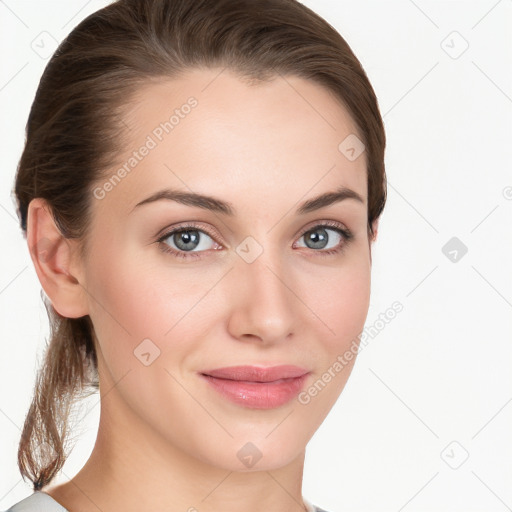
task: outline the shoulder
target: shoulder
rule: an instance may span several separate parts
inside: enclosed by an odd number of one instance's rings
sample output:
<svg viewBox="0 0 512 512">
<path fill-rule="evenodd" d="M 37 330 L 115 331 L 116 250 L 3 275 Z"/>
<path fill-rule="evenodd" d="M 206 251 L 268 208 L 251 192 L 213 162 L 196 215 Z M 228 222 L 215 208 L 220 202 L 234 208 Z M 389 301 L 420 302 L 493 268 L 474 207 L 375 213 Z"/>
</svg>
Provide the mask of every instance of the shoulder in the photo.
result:
<svg viewBox="0 0 512 512">
<path fill-rule="evenodd" d="M 49 495 L 41 491 L 35 491 L 34 493 L 13 505 L 7 510 L 4 512 L 68 512 L 67 510 Z"/>
</svg>

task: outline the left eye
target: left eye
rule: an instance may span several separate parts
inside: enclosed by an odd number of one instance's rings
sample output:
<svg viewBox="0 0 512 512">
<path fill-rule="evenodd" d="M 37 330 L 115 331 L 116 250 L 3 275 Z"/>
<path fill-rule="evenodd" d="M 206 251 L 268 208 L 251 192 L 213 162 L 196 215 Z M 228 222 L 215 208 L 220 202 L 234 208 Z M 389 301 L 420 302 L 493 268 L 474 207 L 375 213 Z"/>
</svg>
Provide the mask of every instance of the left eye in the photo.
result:
<svg viewBox="0 0 512 512">
<path fill-rule="evenodd" d="M 305 248 L 306 247 L 313 249 L 331 249 L 334 247 L 338 246 L 344 237 L 342 231 L 338 228 L 330 228 L 326 226 L 320 225 L 304 233 L 300 238 L 305 238 L 306 242 Z M 331 238 L 328 232 L 332 232 L 336 234 L 333 238 L 334 244 L 328 247 L 327 245 Z"/>
</svg>

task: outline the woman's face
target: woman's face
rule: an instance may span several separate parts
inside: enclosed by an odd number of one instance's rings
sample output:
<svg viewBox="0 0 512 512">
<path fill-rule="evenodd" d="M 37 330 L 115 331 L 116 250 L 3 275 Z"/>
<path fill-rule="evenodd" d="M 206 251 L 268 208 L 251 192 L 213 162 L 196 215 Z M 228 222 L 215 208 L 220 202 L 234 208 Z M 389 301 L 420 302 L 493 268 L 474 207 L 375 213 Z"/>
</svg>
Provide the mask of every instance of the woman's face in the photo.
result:
<svg viewBox="0 0 512 512">
<path fill-rule="evenodd" d="M 94 189 L 92 226 L 88 259 L 84 261 L 79 280 L 87 292 L 88 307 L 97 338 L 102 402 L 102 428 L 109 428 L 120 443 L 143 439 L 144 446 L 157 445 L 159 454 L 177 450 L 207 464 L 234 471 L 260 470 L 281 467 L 298 458 L 342 391 L 349 376 L 369 306 L 371 261 L 367 227 L 367 186 L 365 153 L 359 145 L 355 123 L 329 92 L 314 83 L 291 75 L 258 85 L 243 84 L 230 70 L 195 70 L 177 80 L 145 85 L 124 118 L 130 140 L 116 167 Z M 202 374 L 215 369 L 242 365 L 265 367 L 292 365 L 302 368 L 306 376 L 299 379 L 262 384 L 209 379 Z M 315 197 L 340 191 L 343 186 L 361 197 L 311 202 Z M 138 204 L 166 189 L 169 197 Z M 169 231 L 193 224 L 188 230 L 169 236 Z M 219 388 L 231 390 L 228 397 Z"/>
</svg>

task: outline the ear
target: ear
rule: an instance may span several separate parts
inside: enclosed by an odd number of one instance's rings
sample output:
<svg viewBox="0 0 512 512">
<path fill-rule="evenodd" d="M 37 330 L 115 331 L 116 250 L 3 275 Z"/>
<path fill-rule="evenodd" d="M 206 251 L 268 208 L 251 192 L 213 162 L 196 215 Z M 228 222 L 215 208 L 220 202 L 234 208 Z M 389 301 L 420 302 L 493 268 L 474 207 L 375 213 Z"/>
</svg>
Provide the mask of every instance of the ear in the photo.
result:
<svg viewBox="0 0 512 512">
<path fill-rule="evenodd" d="M 380 217 L 376 219 L 375 219 L 372 224 L 373 233 L 374 233 L 372 240 L 372 242 L 376 241 L 378 233 L 378 226 L 380 218 Z"/>
<path fill-rule="evenodd" d="M 78 318 L 88 314 L 85 289 L 74 274 L 80 275 L 80 263 L 75 257 L 78 247 L 77 242 L 72 239 L 65 238 L 55 223 L 48 204 L 43 198 L 35 198 L 29 203 L 27 218 L 27 242 L 34 267 L 40 282 L 53 307 L 61 316 L 69 318 Z"/>
<path fill-rule="evenodd" d="M 378 228 L 379 220 L 380 218 L 375 219 L 372 224 L 373 236 L 371 239 L 369 236 L 369 245 L 370 265 L 372 262 L 372 244 L 376 241 L 378 233 Z"/>
</svg>

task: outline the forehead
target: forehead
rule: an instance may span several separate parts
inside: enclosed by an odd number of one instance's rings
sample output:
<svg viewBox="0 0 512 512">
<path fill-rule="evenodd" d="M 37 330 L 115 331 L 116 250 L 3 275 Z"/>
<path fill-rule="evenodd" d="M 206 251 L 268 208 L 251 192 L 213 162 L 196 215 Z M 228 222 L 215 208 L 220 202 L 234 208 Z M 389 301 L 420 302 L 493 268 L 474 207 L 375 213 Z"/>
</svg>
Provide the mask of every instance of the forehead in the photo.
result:
<svg viewBox="0 0 512 512">
<path fill-rule="evenodd" d="M 292 205 L 302 200 L 345 185 L 367 199 L 366 158 L 364 151 L 357 159 L 347 158 L 345 141 L 359 140 L 359 130 L 346 109 L 327 89 L 311 81 L 295 76 L 278 76 L 271 81 L 249 85 L 227 69 L 195 69 L 176 79 L 150 82 L 139 88 L 126 109 L 123 120 L 127 130 L 125 149 L 119 156 L 118 165 L 110 170 L 110 174 L 123 174 L 112 188 L 104 204 L 110 203 L 125 215 L 140 200 L 161 188 L 173 188 L 221 197 L 241 208 L 251 208 L 251 200 L 257 200 L 257 207 L 286 203 Z"/>
</svg>

